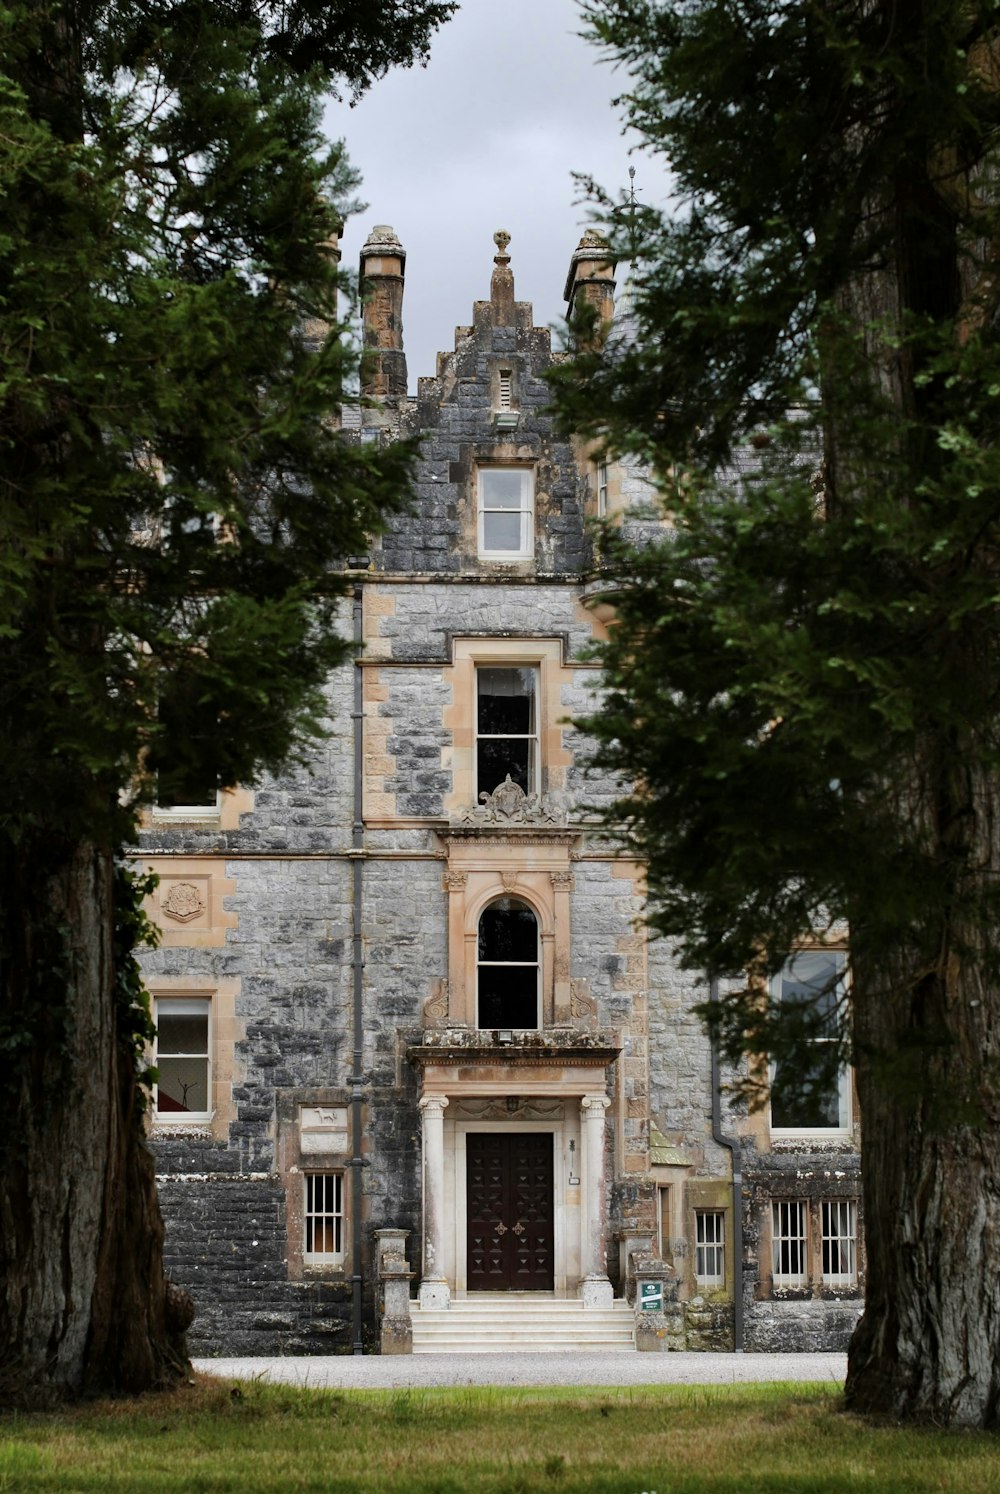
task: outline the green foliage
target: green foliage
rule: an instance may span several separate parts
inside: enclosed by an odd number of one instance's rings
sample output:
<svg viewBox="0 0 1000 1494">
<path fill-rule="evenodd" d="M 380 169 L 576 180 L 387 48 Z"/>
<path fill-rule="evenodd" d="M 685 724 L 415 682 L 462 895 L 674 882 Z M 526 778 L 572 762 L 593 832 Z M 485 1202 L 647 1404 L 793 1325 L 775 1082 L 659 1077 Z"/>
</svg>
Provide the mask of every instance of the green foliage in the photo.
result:
<svg viewBox="0 0 1000 1494">
<path fill-rule="evenodd" d="M 990 816 L 1000 760 L 998 587 L 1000 356 L 995 332 L 1000 219 L 992 190 L 1000 141 L 995 0 L 927 0 L 905 7 L 852 0 L 696 0 L 673 4 L 607 0 L 585 7 L 595 36 L 629 68 L 629 119 L 674 168 L 679 199 L 670 215 L 645 209 L 629 222 L 608 203 L 608 226 L 623 254 L 638 240 L 633 333 L 558 370 L 555 388 L 565 422 L 652 464 L 670 522 L 660 544 L 635 550 L 611 527 L 601 540 L 618 621 L 600 654 L 610 687 L 605 708 L 584 724 L 597 737 L 599 762 L 633 784 L 609 817 L 649 862 L 653 925 L 678 941 L 689 964 L 714 974 L 773 971 L 808 931 L 850 924 L 853 956 L 877 1001 L 880 979 L 913 992 L 913 1031 L 894 1052 L 897 1084 L 925 1083 L 925 1051 L 946 1040 L 920 995 L 924 975 L 973 960 L 986 984 L 1000 976 L 991 930 L 999 914 Z M 744 1048 L 781 1057 L 802 1039 L 749 988 L 705 1010 L 731 1057 Z"/>
<path fill-rule="evenodd" d="M 360 90 L 389 65 L 419 57 L 449 4 L 319 3 L 55 3 L 0 6 L 0 570 L 0 752 L 7 790 L 0 828 L 9 845 L 60 832 L 112 842 L 129 832 L 134 804 L 192 779 L 229 785 L 279 763 L 301 735 L 319 729 L 322 679 L 348 648 L 335 626 L 346 556 L 364 551 L 384 516 L 405 502 L 412 450 L 351 447 L 337 433 L 335 415 L 354 362 L 337 302 L 350 296 L 330 248 L 356 182 L 340 147 L 324 143 L 318 129 L 324 90 Z M 119 807 L 119 788 L 134 783 L 134 803 Z"/>
<path fill-rule="evenodd" d="M 145 912 L 143 900 L 154 891 L 158 881 L 156 874 L 133 871 L 121 861 L 115 864 L 114 913 L 114 963 L 116 1022 L 119 1040 L 132 1059 L 139 1082 L 140 1111 L 145 1106 L 146 1093 L 156 1078 L 155 1070 L 145 1061 L 155 1036 L 150 997 L 145 987 L 136 953 L 143 948 L 155 948 L 159 942 L 159 931 Z"/>
</svg>

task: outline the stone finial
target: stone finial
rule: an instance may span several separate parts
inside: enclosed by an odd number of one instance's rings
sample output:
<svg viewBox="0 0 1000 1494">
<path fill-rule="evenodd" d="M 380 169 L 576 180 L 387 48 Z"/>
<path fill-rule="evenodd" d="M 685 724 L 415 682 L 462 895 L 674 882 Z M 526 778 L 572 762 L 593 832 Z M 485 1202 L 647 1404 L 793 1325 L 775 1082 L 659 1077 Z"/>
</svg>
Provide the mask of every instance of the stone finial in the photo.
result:
<svg viewBox="0 0 1000 1494">
<path fill-rule="evenodd" d="M 494 241 L 499 251 L 494 260 L 495 267 L 491 279 L 491 293 L 490 298 L 493 309 L 494 326 L 513 326 L 515 314 L 514 285 L 513 275 L 509 267 L 510 259 L 506 252 L 511 235 L 502 229 L 494 234 Z"/>
</svg>

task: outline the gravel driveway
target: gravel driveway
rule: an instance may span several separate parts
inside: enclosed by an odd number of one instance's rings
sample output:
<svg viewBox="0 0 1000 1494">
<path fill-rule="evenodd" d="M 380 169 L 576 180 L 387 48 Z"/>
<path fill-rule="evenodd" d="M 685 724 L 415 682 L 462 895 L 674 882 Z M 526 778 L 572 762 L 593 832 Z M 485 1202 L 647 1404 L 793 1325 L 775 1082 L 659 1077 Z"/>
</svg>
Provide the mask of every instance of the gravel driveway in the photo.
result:
<svg viewBox="0 0 1000 1494">
<path fill-rule="evenodd" d="M 791 1354 L 727 1353 L 520 1353 L 498 1354 L 197 1359 L 193 1364 L 199 1372 L 247 1381 L 256 1378 L 314 1388 L 365 1389 L 471 1385 L 526 1386 L 550 1385 L 618 1387 L 669 1384 L 722 1384 L 773 1381 L 825 1381 L 842 1384 L 847 1370 L 845 1353 Z"/>
</svg>

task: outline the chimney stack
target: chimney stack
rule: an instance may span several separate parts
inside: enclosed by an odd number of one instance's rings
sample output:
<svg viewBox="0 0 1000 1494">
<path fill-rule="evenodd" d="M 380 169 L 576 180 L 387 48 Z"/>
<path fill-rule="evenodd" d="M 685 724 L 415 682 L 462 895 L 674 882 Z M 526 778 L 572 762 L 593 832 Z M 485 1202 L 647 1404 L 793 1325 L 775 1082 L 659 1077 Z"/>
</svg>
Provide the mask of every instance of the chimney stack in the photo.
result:
<svg viewBox="0 0 1000 1494">
<path fill-rule="evenodd" d="M 567 303 L 567 316 L 571 319 L 583 301 L 593 306 L 597 314 L 595 330 L 597 345 L 601 343 L 614 314 L 615 266 L 605 239 L 596 230 L 586 230 L 572 256 L 563 296 Z"/>
<path fill-rule="evenodd" d="M 402 307 L 406 254 L 394 230 L 388 225 L 377 225 L 371 231 L 360 254 L 360 276 L 363 304 L 363 345 L 369 366 L 361 388 L 362 395 L 381 398 L 405 398 L 407 391 L 407 373 L 402 332 Z"/>
</svg>

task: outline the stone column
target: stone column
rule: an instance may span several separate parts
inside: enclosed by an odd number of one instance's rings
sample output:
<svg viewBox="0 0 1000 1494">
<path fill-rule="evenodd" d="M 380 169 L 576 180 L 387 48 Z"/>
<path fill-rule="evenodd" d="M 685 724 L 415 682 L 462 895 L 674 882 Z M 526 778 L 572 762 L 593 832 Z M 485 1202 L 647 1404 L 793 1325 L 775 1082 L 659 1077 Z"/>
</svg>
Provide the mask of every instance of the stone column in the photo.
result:
<svg viewBox="0 0 1000 1494">
<path fill-rule="evenodd" d="M 449 1101 L 445 1096 L 423 1097 L 419 1102 L 422 1119 L 423 1143 L 423 1218 L 424 1224 L 423 1271 L 418 1300 L 423 1308 L 447 1308 L 450 1300 L 450 1291 L 441 1267 L 443 1259 L 444 1192 L 444 1152 L 443 1115 Z"/>
<path fill-rule="evenodd" d="M 608 1306 L 613 1300 L 613 1288 L 607 1275 L 602 1223 L 602 1208 L 604 1189 L 605 1112 L 611 1101 L 603 1094 L 585 1096 L 581 1101 L 581 1110 L 585 1189 L 582 1250 L 582 1275 L 580 1294 L 585 1306 Z"/>
</svg>

